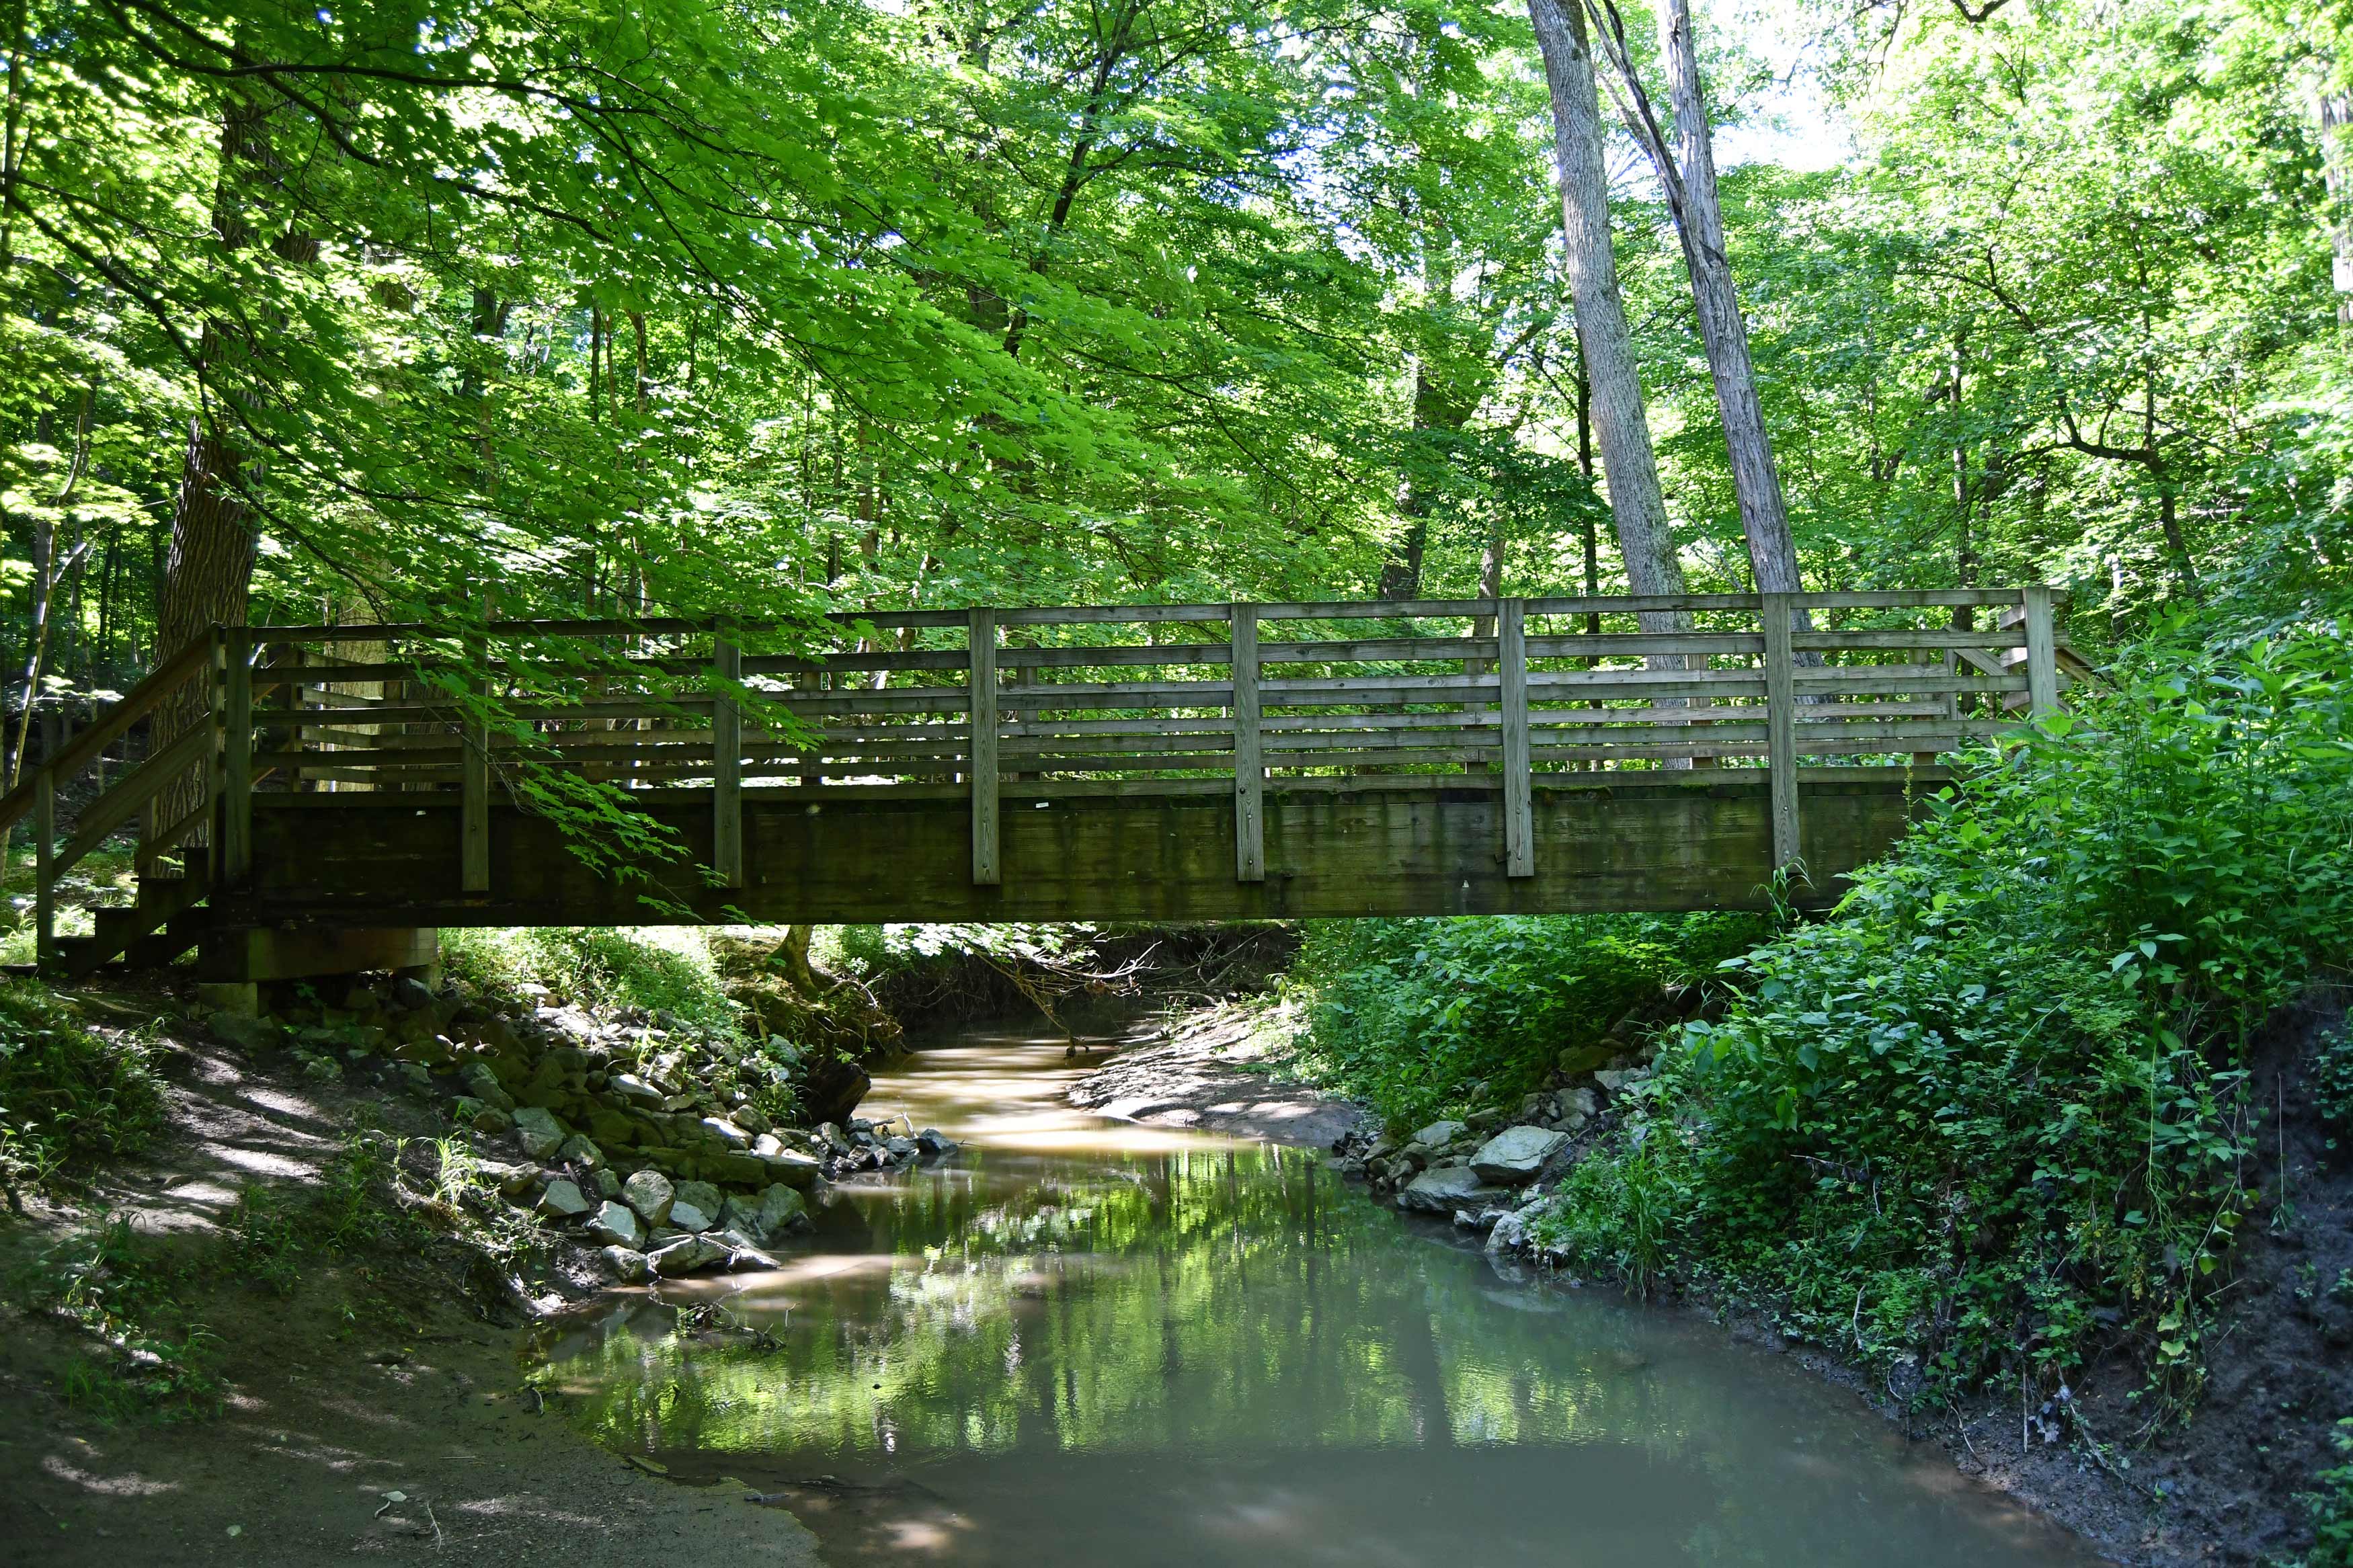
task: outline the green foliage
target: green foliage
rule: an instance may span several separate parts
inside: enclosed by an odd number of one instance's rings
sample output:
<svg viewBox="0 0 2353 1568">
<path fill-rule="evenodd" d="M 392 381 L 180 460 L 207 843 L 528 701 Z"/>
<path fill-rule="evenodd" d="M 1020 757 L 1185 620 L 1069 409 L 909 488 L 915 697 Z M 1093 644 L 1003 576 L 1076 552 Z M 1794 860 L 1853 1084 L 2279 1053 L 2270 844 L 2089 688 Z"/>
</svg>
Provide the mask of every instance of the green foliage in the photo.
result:
<svg viewBox="0 0 2353 1568">
<path fill-rule="evenodd" d="M 2322 1042 L 2315 1057 L 2313 1076 L 2316 1107 L 2325 1129 L 2327 1152 L 2332 1165 L 2347 1157 L 2339 1151 L 2353 1142 L 2353 1030 L 2341 1026 Z"/>
<path fill-rule="evenodd" d="M 56 1316 L 90 1336 L 94 1354 L 77 1359 L 64 1373 L 64 1394 L 70 1404 L 107 1421 L 141 1418 L 168 1421 L 216 1414 L 222 1395 L 216 1342 L 187 1307 L 188 1272 L 164 1261 L 153 1243 L 134 1233 L 129 1217 L 118 1215 L 55 1242 L 15 1278 L 13 1294 L 26 1310 Z"/>
<path fill-rule="evenodd" d="M 280 1295 L 291 1295 L 304 1279 L 306 1265 L 322 1258 L 342 1258 L 412 1234 L 398 1195 L 397 1143 L 361 1121 L 348 1131 L 312 1184 L 245 1187 L 224 1223 L 237 1274 Z"/>
<path fill-rule="evenodd" d="M 36 982 L 0 982 L 0 1181 L 9 1185 L 46 1181 L 70 1159 L 132 1151 L 142 1145 L 162 1122 L 164 1093 L 144 1039 L 132 1032 L 103 1037 L 83 1026 L 68 1005 Z"/>
<path fill-rule="evenodd" d="M 2207 1294 L 2225 1281 L 2232 1239 L 2256 1196 L 2245 1190 L 2238 1044 L 2253 1024 L 2353 937 L 2353 764 L 2345 643 L 2305 636 L 2151 670 L 1992 758 L 1883 863 L 1864 871 L 1833 920 L 1792 931 L 1725 965 L 1738 990 L 1721 1022 L 1691 1024 L 1609 1149 L 1570 1183 L 1554 1228 L 1589 1261 L 1649 1272 L 1661 1221 L 1623 1196 L 1639 1180 L 1677 1205 L 1663 1225 L 1681 1260 L 1779 1306 L 1796 1329 L 1885 1368 L 1912 1355 L 1933 1393 L 2026 1371 L 2060 1375 L 2082 1361 L 2103 1318 L 2131 1334 L 2171 1396 L 2195 1392 Z"/>
<path fill-rule="evenodd" d="M 2320 1471 L 2315 1478 L 2316 1489 L 2303 1500 L 2311 1507 L 2316 1531 L 2315 1548 L 2303 1561 L 2301 1568 L 2353 1568 L 2353 1418 L 2340 1419 L 2332 1440 L 2336 1452 L 2348 1462 Z"/>
<path fill-rule="evenodd" d="M 1292 976 L 1310 993 L 1306 1030 L 1296 1049 L 1301 1068 L 1370 1102 L 1392 1126 L 1409 1126 L 1466 1106 L 1480 1094 L 1504 1102 L 1535 1087 L 1564 1050 L 1591 1047 L 1619 1017 L 1670 984 L 1702 974 L 1764 933 L 1761 921 L 1747 916 L 1500 917 L 1325 921 L 1312 923 Z"/>
<path fill-rule="evenodd" d="M 453 974 L 489 994 L 516 995 L 528 986 L 543 986 L 555 998 L 598 1009 L 666 1010 L 695 1028 L 733 1038 L 739 1026 L 739 1009 L 731 999 L 706 941 L 695 929 L 655 928 L 451 929 L 443 934 L 443 958 Z"/>
</svg>

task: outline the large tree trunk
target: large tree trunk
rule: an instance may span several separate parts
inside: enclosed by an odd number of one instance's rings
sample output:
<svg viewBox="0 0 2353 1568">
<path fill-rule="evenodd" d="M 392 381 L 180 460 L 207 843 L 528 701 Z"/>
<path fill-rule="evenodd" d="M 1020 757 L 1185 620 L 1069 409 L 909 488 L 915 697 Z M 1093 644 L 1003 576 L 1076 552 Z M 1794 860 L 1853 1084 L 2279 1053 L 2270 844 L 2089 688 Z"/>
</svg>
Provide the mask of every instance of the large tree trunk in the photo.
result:
<svg viewBox="0 0 2353 1568">
<path fill-rule="evenodd" d="M 1666 0 L 1660 12 L 1661 43 L 1670 87 L 1674 127 L 1673 170 L 1669 190 L 1680 185 L 1680 200 L 1673 204 L 1729 452 L 1731 470 L 1757 586 L 1760 592 L 1801 592 L 1797 553 L 1763 416 L 1746 333 L 1728 259 L 1688 0 Z"/>
<path fill-rule="evenodd" d="M 1599 99 L 1585 23 L 1573 0 L 1526 0 L 1542 54 L 1555 122 L 1555 153 L 1564 224 L 1570 289 L 1590 400 L 1590 415 L 1630 590 L 1639 595 L 1683 593 L 1683 574 L 1671 536 L 1612 252 Z M 1681 630 L 1690 624 L 1686 615 L 1645 615 L 1641 622 L 1647 630 Z"/>
<path fill-rule="evenodd" d="M 198 374 L 215 401 L 216 410 L 201 409 L 190 420 L 157 615 L 156 659 L 168 659 L 216 625 L 244 625 L 256 542 L 243 454 L 221 403 L 242 401 L 247 395 L 232 368 L 253 351 L 238 325 L 207 320 L 200 341 Z M 267 110 L 241 93 L 228 98 L 223 108 L 212 225 L 217 245 L 226 251 L 243 249 L 254 241 L 245 190 L 249 180 L 271 171 Z M 159 710 L 153 743 L 158 752 L 206 719 L 210 681 L 200 678 L 185 684 Z M 195 769 L 171 784 L 158 799 L 150 826 L 169 829 L 201 803 L 204 770 Z M 273 248 L 290 260 L 315 258 L 317 243 L 291 230 Z M 188 843 L 204 842 L 203 828 Z"/>
</svg>

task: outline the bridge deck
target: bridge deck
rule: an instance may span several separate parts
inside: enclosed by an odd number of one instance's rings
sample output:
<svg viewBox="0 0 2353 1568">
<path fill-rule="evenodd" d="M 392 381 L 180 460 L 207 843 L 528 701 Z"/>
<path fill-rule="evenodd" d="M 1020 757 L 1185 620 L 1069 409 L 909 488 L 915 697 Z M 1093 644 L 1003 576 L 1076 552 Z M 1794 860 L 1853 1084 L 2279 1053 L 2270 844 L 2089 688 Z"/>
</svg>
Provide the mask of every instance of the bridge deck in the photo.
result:
<svg viewBox="0 0 2353 1568">
<path fill-rule="evenodd" d="M 46 923 L 64 868 L 142 815 L 142 866 L 177 855 L 206 883 L 216 925 L 591 923 L 677 920 L 1168 919 L 1752 906 L 1777 868 L 1801 861 L 1817 897 L 1893 840 L 1943 754 L 2013 727 L 2019 709 L 2055 703 L 2063 676 L 2049 589 L 1937 593 L 918 611 L 838 616 L 813 626 L 659 621 L 224 629 L 153 677 L 0 807 L 36 816 Z M 82 809 L 61 848 L 56 805 L 62 783 L 188 681 L 203 683 L 216 722 L 170 743 Z M 1989 630 L 1954 626 L 1956 605 L 2005 610 Z"/>
</svg>

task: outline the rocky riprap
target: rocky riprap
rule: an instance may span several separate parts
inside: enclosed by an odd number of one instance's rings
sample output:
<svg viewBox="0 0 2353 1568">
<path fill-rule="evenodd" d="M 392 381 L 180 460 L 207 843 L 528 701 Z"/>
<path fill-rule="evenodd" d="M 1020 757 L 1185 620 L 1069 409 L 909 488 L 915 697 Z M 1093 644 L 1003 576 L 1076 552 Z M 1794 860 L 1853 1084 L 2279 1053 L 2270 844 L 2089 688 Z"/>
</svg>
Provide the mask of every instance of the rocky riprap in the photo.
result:
<svg viewBox="0 0 2353 1568">
<path fill-rule="evenodd" d="M 490 1155 L 478 1166 L 508 1200 L 575 1239 L 596 1248 L 607 1274 L 628 1284 L 710 1270 L 776 1268 L 766 1249 L 783 1237 L 810 1227 L 808 1206 L 833 1176 L 900 1169 L 954 1152 L 955 1145 L 933 1129 L 901 1137 L 861 1119 L 807 1130 L 778 1124 L 760 1103 L 787 1104 L 787 1074 L 798 1065 L 788 1047 L 753 1045 L 687 1026 L 668 1013 L 628 1009 L 606 1017 L 538 997 L 485 998 L 453 982 L 436 989 L 405 977 L 348 983 L 335 1006 L 322 1005 L 311 987 L 292 988 L 273 1012 L 258 1016 L 215 1014 L 210 1027 L 226 1042 L 248 1049 L 290 1047 L 320 1072 L 372 1078 L 387 1088 L 438 1097 Z"/>
<path fill-rule="evenodd" d="M 1441 1119 L 1401 1138 L 1364 1129 L 1345 1135 L 1332 1144 L 1344 1174 L 1360 1178 L 1402 1210 L 1451 1217 L 1457 1225 L 1488 1233 L 1489 1250 L 1525 1251 L 1527 1218 L 1567 1171 L 1618 1096 L 1649 1077 L 1659 1050 L 1659 1026 L 1691 1015 L 1701 1000 L 1696 987 L 1675 986 L 1620 1018 L 1597 1046 L 1563 1050 L 1540 1089 L 1523 1096 L 1514 1107 L 1484 1105 L 1458 1119 Z M 1484 1093 L 1484 1084 L 1472 1085 L 1473 1095 Z"/>
</svg>

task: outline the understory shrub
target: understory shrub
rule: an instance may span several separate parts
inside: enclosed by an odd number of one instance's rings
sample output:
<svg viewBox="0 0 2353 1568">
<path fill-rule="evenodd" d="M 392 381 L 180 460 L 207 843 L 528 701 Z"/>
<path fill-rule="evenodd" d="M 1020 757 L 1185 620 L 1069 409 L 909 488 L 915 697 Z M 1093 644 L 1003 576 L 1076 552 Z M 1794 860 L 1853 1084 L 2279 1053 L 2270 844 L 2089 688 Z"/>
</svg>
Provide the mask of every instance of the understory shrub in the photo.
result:
<svg viewBox="0 0 2353 1568">
<path fill-rule="evenodd" d="M 712 954 L 704 931 L 694 927 L 577 928 L 444 930 L 442 939 L 444 962 L 454 974 L 486 992 L 509 995 L 532 984 L 545 986 L 556 998 L 592 1008 L 665 1010 L 701 1030 L 732 1035 L 738 1028 L 740 1016 Z"/>
<path fill-rule="evenodd" d="M 101 1036 L 84 1027 L 68 1005 L 37 982 L 0 983 L 0 1180 L 13 1193 L 19 1184 L 42 1183 L 71 1158 L 127 1152 L 141 1147 L 161 1124 L 164 1110 L 163 1091 L 144 1039 L 137 1034 Z"/>
<path fill-rule="evenodd" d="M 1372 1105 L 1395 1128 L 1423 1122 L 1481 1098 L 1507 1100 L 1536 1086 L 1564 1051 L 1592 1046 L 1620 1016 L 1671 983 L 1701 976 L 1766 933 L 1759 917 L 1701 914 L 1439 918 L 1320 921 L 1309 925 L 1292 980 L 1308 992 L 1307 1027 L 1295 1050 L 1299 1068 Z"/>
<path fill-rule="evenodd" d="M 1641 1279 L 1668 1258 L 1777 1308 L 1794 1329 L 1894 1373 L 1900 1365 L 1932 1396 L 1990 1379 L 2061 1379 L 2102 1332 L 2128 1333 L 2174 1400 L 2195 1394 L 2207 1299 L 2227 1280 L 2231 1238 L 2253 1206 L 2241 1051 L 2250 1029 L 2326 960 L 2353 949 L 2353 768 L 2345 643 L 2305 635 L 2145 674 L 1988 756 L 1883 862 L 1864 871 L 1832 919 L 1788 931 L 1724 965 L 1733 994 L 1720 1021 L 1688 1024 L 1607 1145 L 1590 1154 L 1536 1234 L 1590 1268 Z"/>
</svg>

